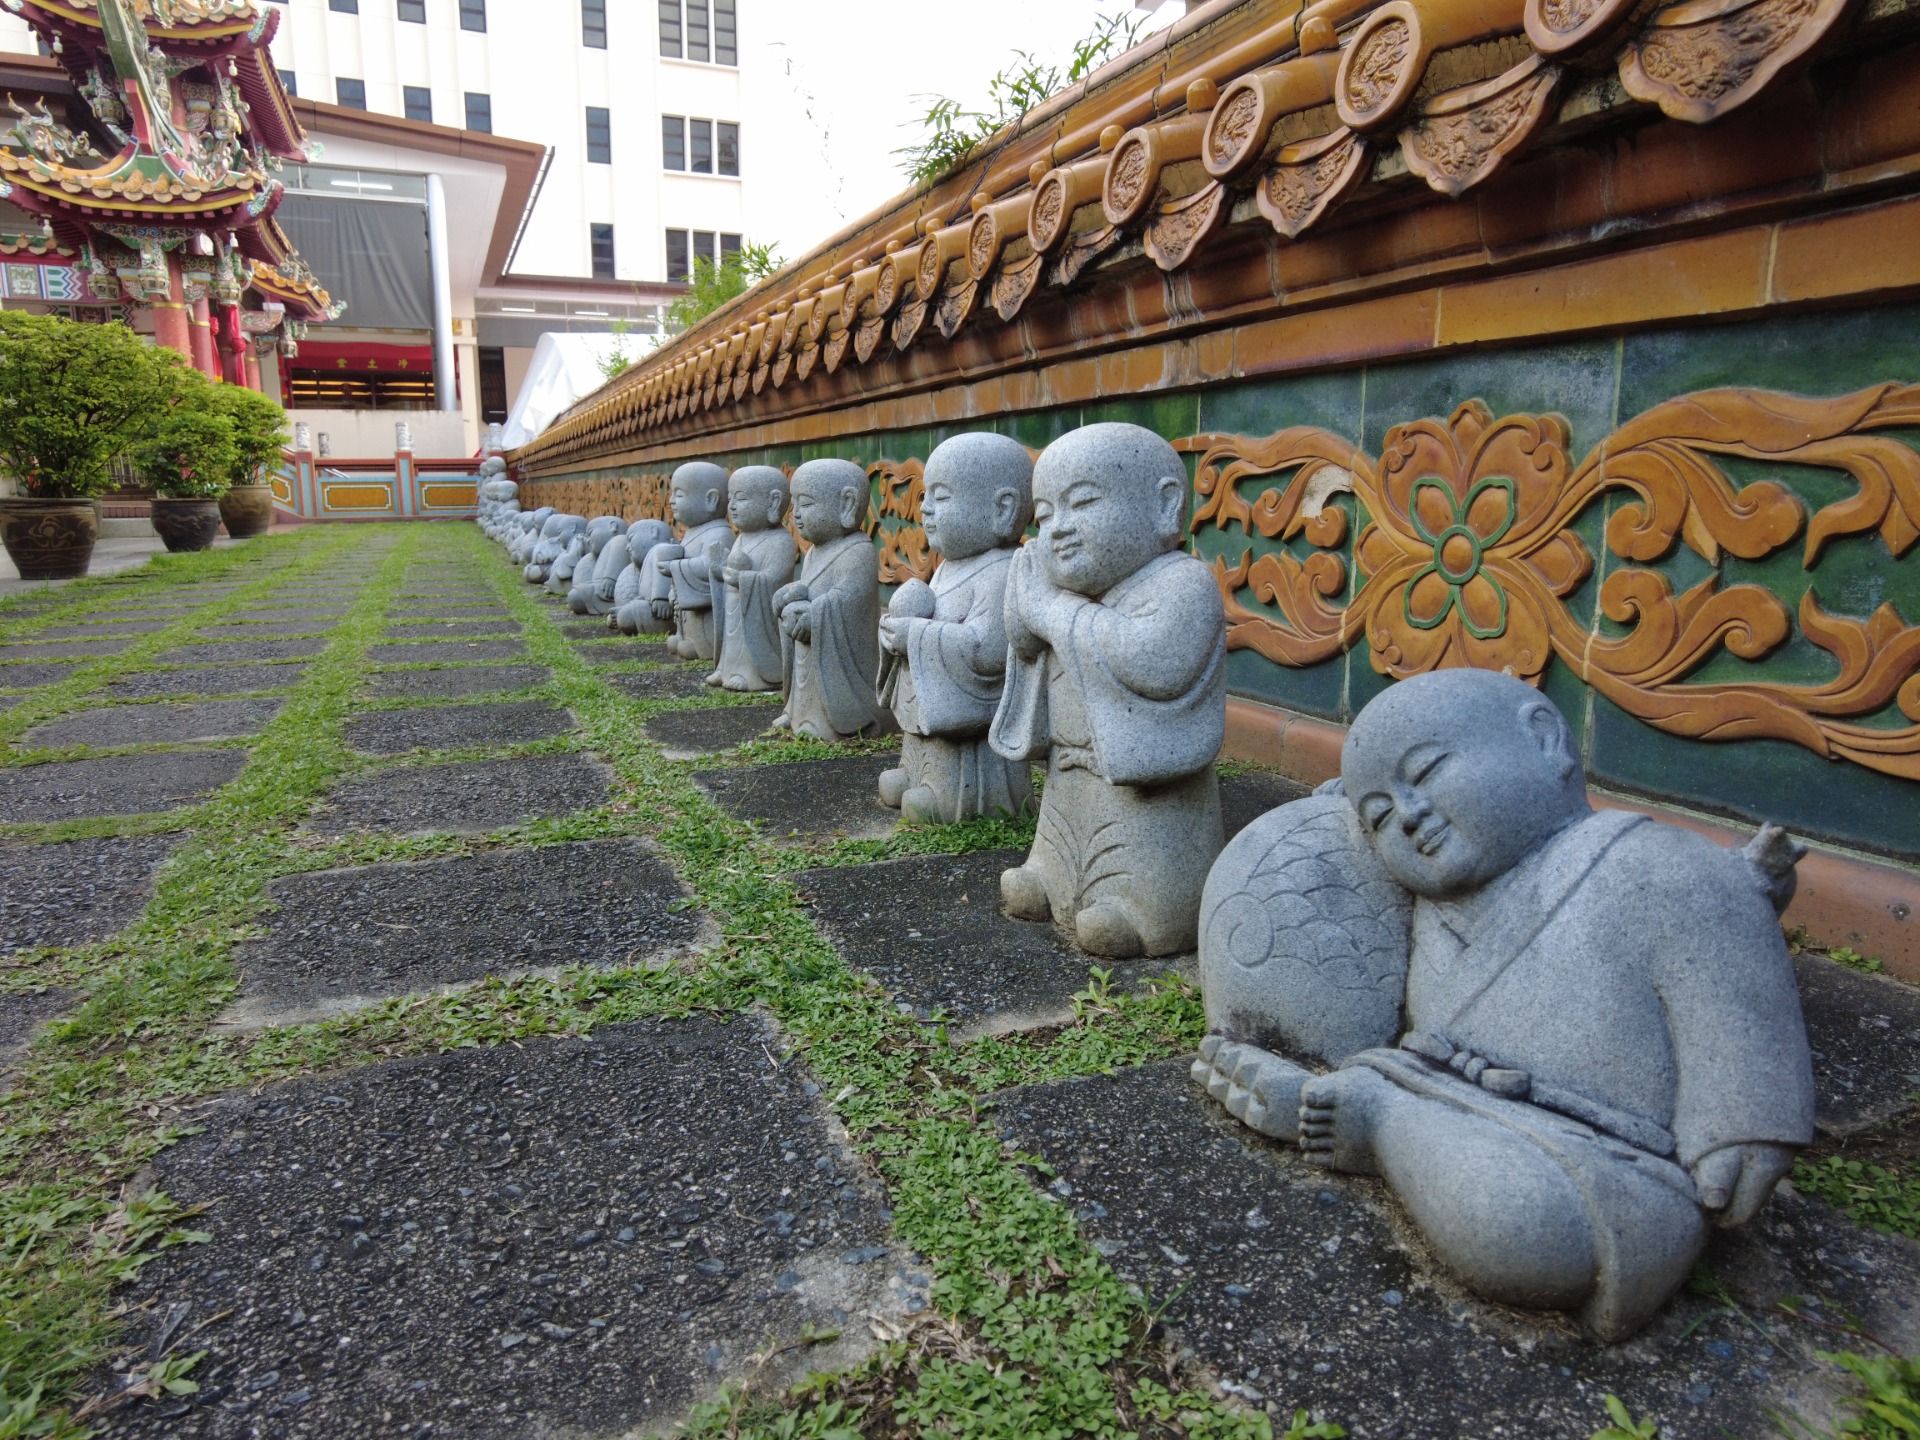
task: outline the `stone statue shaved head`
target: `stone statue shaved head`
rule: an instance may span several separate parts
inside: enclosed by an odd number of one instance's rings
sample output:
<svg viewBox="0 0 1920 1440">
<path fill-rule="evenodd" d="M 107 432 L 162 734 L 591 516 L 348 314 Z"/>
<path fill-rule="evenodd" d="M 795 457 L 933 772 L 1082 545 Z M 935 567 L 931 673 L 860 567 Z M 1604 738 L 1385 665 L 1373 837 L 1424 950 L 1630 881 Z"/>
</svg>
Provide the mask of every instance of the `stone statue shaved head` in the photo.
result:
<svg viewBox="0 0 1920 1440">
<path fill-rule="evenodd" d="M 1165 439 L 1143 427 L 1122 423 L 1099 423 L 1076 430 L 1047 446 L 1033 472 L 1034 511 L 1039 527 L 1039 550 L 1052 584 L 1095 599 L 1160 555 L 1180 547 L 1185 537 L 1184 513 L 1189 485 L 1184 462 Z"/>
<path fill-rule="evenodd" d="M 945 557 L 964 558 L 1015 542 L 1031 521 L 1033 462 L 1025 447 L 1011 437 L 989 432 L 975 432 L 952 437 L 934 449 L 926 461 L 923 486 L 922 522 L 930 547 Z"/>
<path fill-rule="evenodd" d="M 1546 696 L 1515 678 L 1492 671 L 1464 668 L 1432 672 L 1400 681 L 1365 707 L 1346 739 L 1342 761 L 1343 790 L 1388 872 L 1414 894 L 1443 898 L 1474 891 L 1510 869 L 1552 836 L 1590 812 L 1582 768 L 1565 719 Z"/>
<path fill-rule="evenodd" d="M 670 507 L 677 523 L 690 528 L 705 524 L 722 514 L 726 507 L 728 476 L 724 468 L 711 462 L 696 461 L 683 464 L 674 470 L 670 484 Z"/>
</svg>

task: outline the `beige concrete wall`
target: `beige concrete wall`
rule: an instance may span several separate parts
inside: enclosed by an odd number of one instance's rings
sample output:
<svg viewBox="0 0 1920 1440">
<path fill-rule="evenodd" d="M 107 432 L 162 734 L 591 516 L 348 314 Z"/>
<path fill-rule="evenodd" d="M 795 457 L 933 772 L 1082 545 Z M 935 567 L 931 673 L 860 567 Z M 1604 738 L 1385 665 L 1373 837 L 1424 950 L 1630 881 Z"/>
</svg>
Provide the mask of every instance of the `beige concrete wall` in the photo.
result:
<svg viewBox="0 0 1920 1440">
<path fill-rule="evenodd" d="M 405 420 L 412 429 L 415 455 L 424 458 L 452 458 L 471 454 L 475 447 L 469 440 L 467 416 L 457 412 L 420 411 L 295 409 L 288 411 L 289 425 L 305 422 L 312 427 L 317 451 L 322 432 L 329 436 L 331 456 L 346 459 L 385 458 L 395 453 L 394 423 Z"/>
</svg>

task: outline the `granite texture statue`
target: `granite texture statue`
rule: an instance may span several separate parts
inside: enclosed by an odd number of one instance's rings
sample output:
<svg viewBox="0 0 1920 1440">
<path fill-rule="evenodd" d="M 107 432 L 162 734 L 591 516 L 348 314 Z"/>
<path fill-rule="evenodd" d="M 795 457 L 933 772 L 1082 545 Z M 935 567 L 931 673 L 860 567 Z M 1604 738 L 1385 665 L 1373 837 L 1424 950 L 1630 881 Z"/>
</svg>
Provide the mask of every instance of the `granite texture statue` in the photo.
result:
<svg viewBox="0 0 1920 1440">
<path fill-rule="evenodd" d="M 620 516 L 605 515 L 593 518 L 586 530 L 584 547 L 575 560 L 566 578 L 564 593 L 570 610 L 579 614 L 591 613 L 588 607 L 597 597 L 597 572 L 602 557 L 608 545 L 617 537 L 623 544 L 627 524 Z"/>
<path fill-rule="evenodd" d="M 715 604 L 724 608 L 723 637 L 716 668 L 706 683 L 741 693 L 779 689 L 782 679 L 781 635 L 772 597 L 791 581 L 797 557 L 796 541 L 784 525 L 789 484 L 783 470 L 769 466 L 749 466 L 735 471 L 729 479 L 728 514 L 737 535 L 721 570 L 722 591 Z"/>
<path fill-rule="evenodd" d="M 559 557 L 584 529 L 587 523 L 585 517 L 557 512 L 550 516 L 542 529 L 540 542 L 534 546 L 523 576 L 531 584 L 544 585 Z"/>
<path fill-rule="evenodd" d="M 1441 1261 L 1477 1293 L 1519 1307 L 1576 1311 L 1595 1336 L 1615 1341 L 1643 1326 L 1690 1273 L 1712 1227 L 1750 1220 L 1813 1134 L 1813 1084 L 1804 1020 L 1776 912 L 1790 897 L 1798 848 L 1770 826 L 1742 853 L 1628 811 L 1593 811 L 1567 724 L 1547 697 L 1497 672 L 1456 668 L 1403 680 L 1365 706 L 1344 744 L 1341 780 L 1254 823 L 1220 856 L 1202 902 L 1201 963 L 1209 1030 L 1193 1074 L 1229 1112 L 1260 1133 L 1296 1141 L 1315 1164 L 1382 1178 Z"/>
<path fill-rule="evenodd" d="M 829 742 L 885 733 L 892 717 L 879 706 L 874 686 L 878 659 L 878 557 L 861 526 L 869 501 L 868 478 L 861 466 L 838 458 L 804 462 L 791 480 L 794 523 L 800 537 L 812 546 L 803 559 L 799 580 L 782 588 L 772 599 L 781 627 L 784 709 L 773 726 Z"/>
<path fill-rule="evenodd" d="M 671 620 L 654 619 L 652 599 L 667 582 L 660 572 L 658 558 L 661 547 L 672 543 L 672 530 L 664 521 L 643 519 L 628 527 L 625 540 L 627 563 L 615 581 L 609 626 L 629 635 L 666 634 L 671 628 Z"/>
<path fill-rule="evenodd" d="M 1005 688 L 989 732 L 993 751 L 1015 763 L 1046 757 L 1048 769 L 1034 844 L 1026 863 L 1002 874 L 1002 904 L 1014 918 L 1070 925 L 1083 951 L 1118 958 L 1184 952 L 1195 942 L 1202 887 L 1224 837 L 1215 763 L 1224 738 L 1226 689 L 1223 603 L 1209 567 L 1182 551 L 1187 481 L 1184 464 L 1166 441 L 1142 427 L 1105 422 L 1073 431 L 1048 447 L 1034 468 L 1033 488 L 1038 534 L 1010 563 L 1005 614 L 1009 645 Z"/>
<path fill-rule="evenodd" d="M 589 574 L 596 559 L 599 545 L 611 534 L 624 528 L 623 521 L 618 516 L 598 516 L 588 521 L 585 527 L 574 535 L 552 566 L 544 589 L 563 598 L 571 596 L 575 583 L 576 572 L 584 566 Z"/>
<path fill-rule="evenodd" d="M 615 518 L 612 530 L 600 544 L 590 572 L 583 568 L 576 567 L 575 584 L 568 597 L 569 607 L 574 613 L 599 618 L 613 615 L 614 599 L 618 578 L 630 563 L 627 539 L 630 527 L 622 520 Z"/>
<path fill-rule="evenodd" d="M 522 514 L 517 528 L 510 533 L 508 544 L 509 557 L 517 565 L 523 566 L 530 562 L 532 551 L 544 536 L 545 523 L 556 513 L 553 507 L 544 506 Z"/>
<path fill-rule="evenodd" d="M 902 765 L 881 775 L 880 799 L 912 823 L 950 823 L 986 815 L 1024 813 L 1032 803 L 1031 767 L 1026 760 L 1009 760 L 993 751 L 986 736 L 1000 699 L 1006 672 L 1005 596 L 1011 567 L 1032 513 L 1032 460 L 1023 444 L 992 432 L 948 438 L 928 456 L 923 479 L 922 520 L 929 547 L 942 558 L 929 584 L 914 579 L 899 587 L 880 623 L 879 700 L 892 711 L 903 733 Z"/>
<path fill-rule="evenodd" d="M 659 547 L 656 560 L 663 582 L 651 598 L 654 620 L 673 622 L 673 631 L 667 643 L 669 651 L 683 659 L 717 660 L 725 614 L 715 608 L 714 583 L 733 538 L 725 517 L 728 476 L 723 467 L 707 462 L 689 462 L 676 468 L 671 479 L 670 506 L 676 522 L 683 527 L 682 540 Z"/>
</svg>

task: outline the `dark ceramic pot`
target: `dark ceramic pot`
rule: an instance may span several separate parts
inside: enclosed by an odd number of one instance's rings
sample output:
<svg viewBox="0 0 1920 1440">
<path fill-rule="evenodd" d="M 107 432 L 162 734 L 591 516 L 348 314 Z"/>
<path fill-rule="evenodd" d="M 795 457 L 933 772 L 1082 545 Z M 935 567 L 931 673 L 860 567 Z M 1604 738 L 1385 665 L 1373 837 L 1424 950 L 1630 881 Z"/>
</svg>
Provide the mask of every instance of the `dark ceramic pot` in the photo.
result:
<svg viewBox="0 0 1920 1440">
<path fill-rule="evenodd" d="M 90 500 L 21 498 L 0 498 L 0 540 L 23 580 L 51 580 L 77 578 L 87 572 L 98 531 L 96 508 Z"/>
<path fill-rule="evenodd" d="M 153 526 L 169 552 L 185 552 L 205 550 L 211 547 L 221 522 L 218 500 L 212 497 L 177 498 L 156 496 L 152 503 L 151 517 Z"/>
<path fill-rule="evenodd" d="M 236 539 L 253 537 L 267 532 L 273 522 L 273 494 L 269 485 L 261 484 L 233 487 L 220 497 L 218 504 L 219 513 L 226 526 L 229 536 Z"/>
</svg>

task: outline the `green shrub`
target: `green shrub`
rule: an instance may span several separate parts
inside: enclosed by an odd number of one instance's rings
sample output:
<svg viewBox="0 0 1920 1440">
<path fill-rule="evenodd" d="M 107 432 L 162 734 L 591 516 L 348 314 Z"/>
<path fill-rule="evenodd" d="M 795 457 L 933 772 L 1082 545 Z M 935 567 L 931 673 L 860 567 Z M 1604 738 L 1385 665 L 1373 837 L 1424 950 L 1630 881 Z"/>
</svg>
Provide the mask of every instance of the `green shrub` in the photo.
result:
<svg viewBox="0 0 1920 1440">
<path fill-rule="evenodd" d="M 230 419 L 215 410 L 202 407 L 203 396 L 195 396 L 163 416 L 152 434 L 133 448 L 132 457 L 140 473 L 157 494 L 173 498 L 208 498 L 221 496 L 229 489 L 239 453 Z"/>
<path fill-rule="evenodd" d="M 231 425 L 235 459 L 227 478 L 229 485 L 260 484 L 279 464 L 284 450 L 291 440 L 284 412 L 276 400 L 241 386 L 222 385 L 213 388 L 211 402 L 214 412 L 224 417 Z"/>
<path fill-rule="evenodd" d="M 153 430 L 155 416 L 168 404 L 188 370 L 179 356 L 152 346 L 118 323 L 97 324 L 7 311 L 0 312 L 0 470 L 15 479 L 26 496 L 48 499 L 88 498 L 112 487 L 112 463 Z"/>
</svg>

